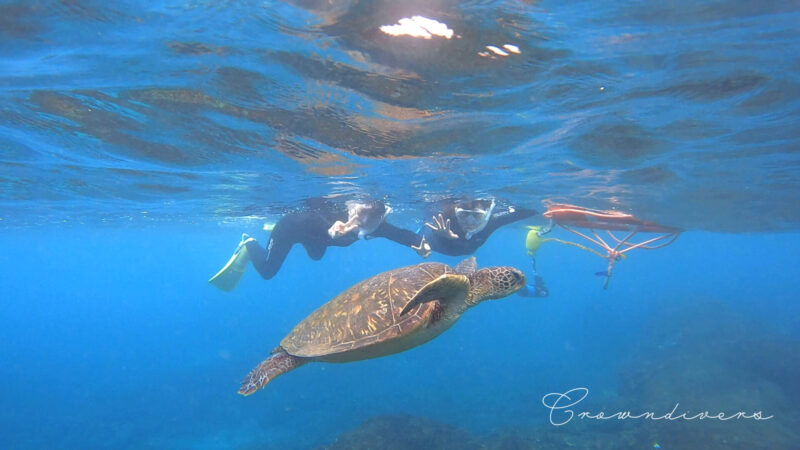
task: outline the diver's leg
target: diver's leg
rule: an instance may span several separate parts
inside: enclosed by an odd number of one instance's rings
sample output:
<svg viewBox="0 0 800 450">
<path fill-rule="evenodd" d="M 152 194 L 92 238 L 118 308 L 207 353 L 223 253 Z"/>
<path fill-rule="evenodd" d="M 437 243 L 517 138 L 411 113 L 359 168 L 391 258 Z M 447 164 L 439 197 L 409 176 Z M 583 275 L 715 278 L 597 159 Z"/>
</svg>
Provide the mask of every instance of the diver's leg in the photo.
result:
<svg viewBox="0 0 800 450">
<path fill-rule="evenodd" d="M 406 229 L 397 227 L 385 221 L 384 220 L 373 232 L 368 235 L 369 238 L 384 238 L 407 247 L 413 247 L 419 244 L 422 238 L 422 233 L 418 234 Z"/>
<path fill-rule="evenodd" d="M 280 269 L 294 242 L 286 236 L 283 236 L 277 224 L 271 234 L 267 249 L 262 248 L 255 240 L 249 241 L 245 243 L 252 265 L 263 278 L 268 280 L 274 277 Z"/>
</svg>

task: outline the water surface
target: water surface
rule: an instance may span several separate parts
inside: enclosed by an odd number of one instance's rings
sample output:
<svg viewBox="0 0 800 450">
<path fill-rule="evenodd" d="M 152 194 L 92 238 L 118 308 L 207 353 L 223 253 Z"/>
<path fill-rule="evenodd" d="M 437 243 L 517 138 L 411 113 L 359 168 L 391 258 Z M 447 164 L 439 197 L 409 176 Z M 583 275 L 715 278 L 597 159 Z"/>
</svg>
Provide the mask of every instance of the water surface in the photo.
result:
<svg viewBox="0 0 800 450">
<path fill-rule="evenodd" d="M 0 3 L 0 362 L 0 447 L 9 448 L 414 448 L 426 441 L 431 448 L 631 448 L 791 448 L 797 444 L 800 312 L 796 307 L 800 213 L 800 136 L 796 125 L 800 103 L 800 12 L 796 1 L 555 2 L 491 1 L 98 2 L 62 0 Z M 221 293 L 205 283 L 233 251 L 242 231 L 267 241 L 262 227 L 310 198 L 370 196 L 392 204 L 391 222 L 414 230 L 422 225 L 425 204 L 452 195 L 495 196 L 500 204 L 542 209 L 548 200 L 623 211 L 687 231 L 661 251 L 635 252 L 619 263 L 608 291 L 593 273 L 606 268 L 604 260 L 571 247 L 546 243 L 537 258 L 552 295 L 546 299 L 511 298 L 477 307 L 439 339 L 404 354 L 346 365 L 307 365 L 247 399 L 234 394 L 240 380 L 301 318 L 338 292 L 378 272 L 421 261 L 409 250 L 377 239 L 330 251 L 317 263 L 295 248 L 275 279 L 264 282 L 251 270 L 233 294 Z M 577 387 L 591 389 L 586 409 L 664 411 L 678 403 L 692 411 L 762 411 L 775 415 L 771 421 L 682 423 L 578 422 L 552 427 L 541 396 Z M 530 273 L 523 226 L 546 223 L 537 217 L 501 230 L 476 254 L 480 265 L 514 265 Z M 420 14 L 446 25 L 451 38 L 391 36 L 380 28 Z M 459 259 L 434 255 L 431 260 L 455 264 Z M 553 237 L 573 238 L 561 229 Z"/>
</svg>

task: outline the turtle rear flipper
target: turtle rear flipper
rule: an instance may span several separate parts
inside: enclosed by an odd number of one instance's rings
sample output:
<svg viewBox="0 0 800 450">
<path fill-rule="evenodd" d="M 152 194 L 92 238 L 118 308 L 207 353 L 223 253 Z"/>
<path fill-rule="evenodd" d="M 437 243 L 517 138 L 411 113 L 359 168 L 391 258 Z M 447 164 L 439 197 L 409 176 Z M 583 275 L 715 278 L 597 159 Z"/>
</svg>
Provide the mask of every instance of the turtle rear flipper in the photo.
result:
<svg viewBox="0 0 800 450">
<path fill-rule="evenodd" d="M 302 358 L 291 355 L 284 350 L 277 351 L 275 350 L 269 358 L 263 361 L 248 374 L 243 381 L 238 391 L 239 394 L 246 396 L 250 395 L 264 386 L 273 379 L 298 367 L 309 361 L 305 358 Z"/>
<path fill-rule="evenodd" d="M 439 300 L 445 308 L 450 304 L 456 301 L 463 301 L 467 294 L 470 288 L 470 284 L 469 280 L 465 275 L 455 274 L 444 274 L 422 287 L 406 305 L 399 315 L 404 315 L 419 304 L 435 300 Z"/>
</svg>

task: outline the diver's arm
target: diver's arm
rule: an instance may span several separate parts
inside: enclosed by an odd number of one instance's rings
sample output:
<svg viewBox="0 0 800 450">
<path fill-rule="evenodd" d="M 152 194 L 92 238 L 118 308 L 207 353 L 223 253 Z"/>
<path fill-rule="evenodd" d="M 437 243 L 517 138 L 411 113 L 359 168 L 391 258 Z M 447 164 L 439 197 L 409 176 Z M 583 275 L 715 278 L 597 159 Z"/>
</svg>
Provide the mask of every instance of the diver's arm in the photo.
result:
<svg viewBox="0 0 800 450">
<path fill-rule="evenodd" d="M 414 247 L 421 243 L 422 236 L 409 230 L 398 227 L 384 221 L 374 232 L 369 235 L 370 238 L 378 237 L 387 239 L 407 247 Z"/>
<path fill-rule="evenodd" d="M 517 208 L 511 207 L 506 211 L 499 212 L 493 214 L 489 222 L 486 227 L 481 233 L 486 232 L 490 234 L 499 228 L 508 224 L 529 218 L 539 213 L 535 210 L 522 207 Z"/>
<path fill-rule="evenodd" d="M 474 245 L 475 246 L 468 251 L 473 252 L 489 238 L 494 231 L 501 227 L 533 216 L 537 214 L 536 210 L 525 208 L 514 208 L 510 207 L 507 211 L 498 212 L 493 214 L 485 228 L 475 235 L 470 240 L 460 239 L 455 242 L 463 242 L 464 246 Z M 462 251 L 466 251 L 465 247 Z"/>
</svg>

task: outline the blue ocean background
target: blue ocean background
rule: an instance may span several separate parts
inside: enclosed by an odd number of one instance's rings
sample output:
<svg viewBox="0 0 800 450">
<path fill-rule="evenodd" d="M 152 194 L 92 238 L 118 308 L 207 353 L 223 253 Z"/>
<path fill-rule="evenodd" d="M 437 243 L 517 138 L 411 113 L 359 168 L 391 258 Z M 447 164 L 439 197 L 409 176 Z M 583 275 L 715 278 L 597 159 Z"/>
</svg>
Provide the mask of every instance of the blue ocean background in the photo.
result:
<svg viewBox="0 0 800 450">
<path fill-rule="evenodd" d="M 798 113 L 800 86 L 800 14 L 797 2 L 529 2 L 525 1 L 343 2 L 104 2 L 66 1 L 0 2 L 0 443 L 0 448 L 263 449 L 310 448 L 800 448 L 800 289 L 800 171 Z M 425 205 L 453 195 L 497 197 L 499 203 L 543 210 L 548 200 L 619 211 L 686 230 L 671 246 L 651 251 L 635 251 L 617 264 L 608 290 L 594 273 L 606 268 L 604 259 L 551 241 L 537 252 L 538 271 L 550 289 L 549 298 L 508 298 L 479 305 L 435 341 L 398 355 L 348 364 L 310 364 L 277 379 L 249 398 L 235 394 L 241 380 L 307 314 L 348 287 L 380 272 L 422 261 L 414 252 L 379 238 L 331 249 L 316 263 L 296 246 L 275 278 L 265 282 L 251 269 L 233 293 L 223 293 L 206 283 L 231 254 L 244 231 L 267 243 L 264 225 L 322 195 L 341 201 L 367 195 L 393 205 L 389 221 L 413 230 L 423 226 Z M 542 396 L 579 387 L 591 390 L 580 410 L 608 411 L 701 412 L 763 411 L 771 420 L 668 422 L 575 420 L 559 428 L 550 424 Z M 480 266 L 513 265 L 531 275 L 524 226 L 547 224 L 541 215 L 500 229 L 475 254 Z M 460 38 L 401 39 L 382 34 L 378 28 L 418 14 L 445 22 Z M 520 54 L 482 56 L 488 46 L 517 45 Z M 462 259 L 434 254 L 428 260 L 456 264 Z M 575 239 L 559 228 L 552 237 Z"/>
</svg>

